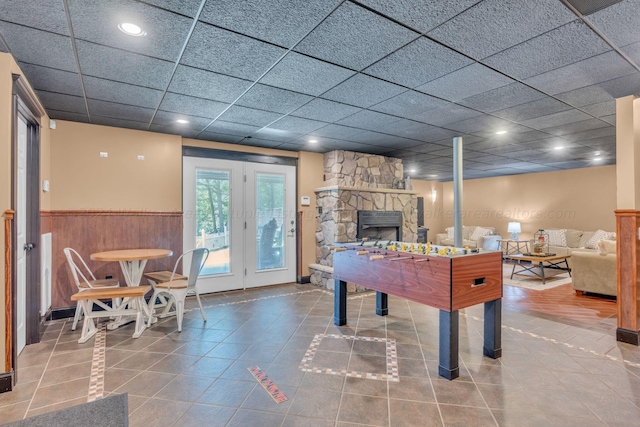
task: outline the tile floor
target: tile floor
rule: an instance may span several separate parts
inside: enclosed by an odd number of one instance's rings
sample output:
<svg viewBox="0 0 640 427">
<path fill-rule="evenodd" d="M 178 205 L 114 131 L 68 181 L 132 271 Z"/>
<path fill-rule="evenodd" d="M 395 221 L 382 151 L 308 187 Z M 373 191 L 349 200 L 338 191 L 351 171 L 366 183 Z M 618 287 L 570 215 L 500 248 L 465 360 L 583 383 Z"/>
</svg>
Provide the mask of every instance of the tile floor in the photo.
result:
<svg viewBox="0 0 640 427">
<path fill-rule="evenodd" d="M 524 293 L 506 288 L 503 313 L 503 357 L 497 361 L 482 356 L 482 305 L 460 311 L 460 378 L 451 382 L 437 376 L 438 310 L 389 296 L 390 316 L 375 316 L 375 294 L 349 296 L 347 327 L 337 327 L 332 324 L 333 296 L 310 285 L 285 285 L 209 296 L 204 299 L 208 321 L 204 323 L 197 310 L 186 313 L 183 333 L 177 333 L 175 319 L 164 319 L 133 340 L 131 325 L 107 333 L 103 349 L 95 339 L 78 345 L 79 331 L 71 331 L 68 319 L 49 323 L 41 343 L 27 347 L 19 359 L 19 383 L 13 392 L 0 394 L 0 422 L 24 418 L 116 393 L 129 393 L 130 425 L 161 426 L 403 426 L 640 426 L 640 348 L 614 341 L 615 318 L 595 315 L 582 327 L 579 322 L 569 322 L 551 309 L 537 313 L 530 304 L 523 310 L 517 303 Z M 246 368 L 258 365 L 289 399 L 277 404 Z M 101 350 L 106 358 L 103 381 L 99 363 Z M 397 363 L 395 379 L 388 364 Z M 395 359 L 388 357 L 392 344 L 396 353 Z"/>
</svg>

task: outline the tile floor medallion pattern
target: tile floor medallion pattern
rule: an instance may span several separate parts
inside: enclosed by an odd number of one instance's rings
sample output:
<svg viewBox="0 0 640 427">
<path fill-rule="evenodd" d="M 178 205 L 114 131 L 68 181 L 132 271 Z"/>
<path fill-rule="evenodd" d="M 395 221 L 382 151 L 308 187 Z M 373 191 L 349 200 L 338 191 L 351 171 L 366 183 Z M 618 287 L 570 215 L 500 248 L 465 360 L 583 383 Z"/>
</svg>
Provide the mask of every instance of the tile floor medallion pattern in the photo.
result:
<svg viewBox="0 0 640 427">
<path fill-rule="evenodd" d="M 540 292 L 505 285 L 503 303 L 503 356 L 496 361 L 482 356 L 483 305 L 468 308 L 460 311 L 460 378 L 450 382 L 438 376 L 438 310 L 390 296 L 388 317 L 375 315 L 375 292 L 349 296 L 348 325 L 334 326 L 332 292 L 295 284 L 208 295 L 203 298 L 208 321 L 203 322 L 194 299 L 188 298 L 182 333 L 178 333 L 175 318 L 162 319 L 136 339 L 131 338 L 133 324 L 104 333 L 104 348 L 99 333 L 84 345 L 77 342 L 81 331 L 71 331 L 71 319 L 48 322 L 41 343 L 27 346 L 18 359 L 18 384 L 13 392 L 0 394 L 0 422 L 8 422 L 87 402 L 103 388 L 103 395 L 129 393 L 130 426 L 258 426 L 274 427 L 465 426 L 640 426 L 640 348 L 615 341 L 616 302 L 602 298 L 575 295 L 567 284 Z M 398 381 L 362 378 L 300 370 L 300 365 L 386 375 L 390 361 L 388 347 L 395 342 Z M 289 399 L 277 404 L 246 367 L 258 366 Z"/>
<path fill-rule="evenodd" d="M 87 402 L 91 402 L 104 397 L 104 379 L 105 361 L 106 339 L 106 323 L 103 322 L 98 325 L 98 329 L 95 335 L 95 339 L 93 351 L 89 391 Z"/>
<path fill-rule="evenodd" d="M 257 366 L 251 366 L 247 368 L 269 395 L 273 398 L 276 403 L 280 403 L 284 402 L 288 400 L 288 398 L 278 387 L 266 374 L 264 371 Z"/>
<path fill-rule="evenodd" d="M 383 338 L 356 336 L 352 336 L 333 334 L 316 334 L 299 367 L 302 371 L 306 372 L 323 373 L 327 374 L 386 381 L 399 381 L 396 342 L 392 339 L 388 340 Z M 313 366 L 313 360 L 318 350 L 323 339 L 355 340 L 368 342 L 385 343 L 386 374 L 356 371 L 349 371 L 345 369 L 338 369 Z"/>
</svg>

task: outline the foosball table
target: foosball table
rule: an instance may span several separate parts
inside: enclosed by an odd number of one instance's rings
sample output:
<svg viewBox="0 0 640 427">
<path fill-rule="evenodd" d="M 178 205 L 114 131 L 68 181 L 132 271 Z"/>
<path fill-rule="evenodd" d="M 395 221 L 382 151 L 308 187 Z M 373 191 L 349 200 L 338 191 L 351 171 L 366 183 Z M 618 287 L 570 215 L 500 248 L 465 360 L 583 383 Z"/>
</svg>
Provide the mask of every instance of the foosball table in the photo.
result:
<svg viewBox="0 0 640 427">
<path fill-rule="evenodd" d="M 495 359 L 501 357 L 502 252 L 496 251 L 487 251 L 465 248 L 456 248 L 398 242 L 364 242 L 336 243 L 332 248 L 335 254 L 333 258 L 335 287 L 334 302 L 334 324 L 347 325 L 347 281 L 376 291 L 376 314 L 383 316 L 388 314 L 388 298 L 389 294 L 439 309 L 439 375 L 450 380 L 459 377 L 458 352 L 459 330 L 459 310 L 484 302 L 484 336 L 483 355 Z"/>
</svg>

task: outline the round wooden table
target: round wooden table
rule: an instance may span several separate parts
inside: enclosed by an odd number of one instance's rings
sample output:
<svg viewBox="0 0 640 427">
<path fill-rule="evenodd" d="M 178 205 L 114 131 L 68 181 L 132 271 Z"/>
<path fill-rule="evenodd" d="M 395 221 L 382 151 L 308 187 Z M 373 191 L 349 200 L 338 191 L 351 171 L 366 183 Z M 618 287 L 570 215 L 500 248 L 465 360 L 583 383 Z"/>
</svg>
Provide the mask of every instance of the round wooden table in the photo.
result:
<svg viewBox="0 0 640 427">
<path fill-rule="evenodd" d="M 138 286 L 142 278 L 144 268 L 148 260 L 169 257 L 173 255 L 172 250 L 162 249 L 127 249 L 125 250 L 117 250 L 94 253 L 90 255 L 90 259 L 96 261 L 105 261 L 110 262 L 115 261 L 119 262 L 128 286 Z"/>
</svg>

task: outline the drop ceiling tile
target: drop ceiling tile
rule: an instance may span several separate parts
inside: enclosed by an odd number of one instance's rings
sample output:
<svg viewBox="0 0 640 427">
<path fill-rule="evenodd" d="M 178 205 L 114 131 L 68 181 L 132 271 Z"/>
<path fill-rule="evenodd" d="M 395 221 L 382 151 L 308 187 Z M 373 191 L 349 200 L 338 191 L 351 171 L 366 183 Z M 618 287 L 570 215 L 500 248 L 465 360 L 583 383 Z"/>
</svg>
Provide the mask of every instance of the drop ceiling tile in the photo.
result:
<svg viewBox="0 0 640 427">
<path fill-rule="evenodd" d="M 50 109 L 74 113 L 86 114 L 86 108 L 84 100 L 82 97 L 69 95 L 50 92 L 39 90 L 37 94 L 45 109 Z"/>
<path fill-rule="evenodd" d="M 633 60 L 636 64 L 640 63 L 640 42 L 639 43 L 631 44 L 620 49 Z"/>
<path fill-rule="evenodd" d="M 258 138 L 252 138 L 250 139 L 246 139 L 242 140 L 240 144 L 243 145 L 258 147 L 267 148 L 276 148 L 280 146 L 282 142 L 270 140 Z"/>
<path fill-rule="evenodd" d="M 269 125 L 269 128 L 288 131 L 298 133 L 303 133 L 303 134 L 311 132 L 327 125 L 325 124 L 327 123 L 307 119 L 290 116 L 286 116 L 273 123 Z"/>
<path fill-rule="evenodd" d="M 41 30 L 47 31 L 67 36 L 69 36 L 69 31 L 66 13 L 64 7 L 64 3 L 58 0 L 39 0 L 36 7 L 30 2 L 26 1 L 4 0 L 0 0 L 0 9 L 2 12 L 2 20 Z"/>
<path fill-rule="evenodd" d="M 422 117 L 414 116 L 411 118 L 422 122 L 438 126 L 445 126 L 451 123 L 460 121 L 481 115 L 482 113 L 462 106 L 450 103 L 447 106 L 431 110 L 424 113 Z"/>
<path fill-rule="evenodd" d="M 556 69 L 603 53 L 612 49 L 607 44 L 581 21 L 575 21 L 508 49 L 485 59 L 484 63 L 518 79 L 524 79 Z"/>
<path fill-rule="evenodd" d="M 506 109 L 493 112 L 494 115 L 509 120 L 517 122 L 523 122 L 527 120 L 571 109 L 571 106 L 550 97 L 546 97 L 541 99 Z"/>
<path fill-rule="evenodd" d="M 426 142 L 435 142 L 444 139 L 452 138 L 460 134 L 459 133 L 431 125 L 404 119 L 402 119 L 386 126 L 381 132 Z"/>
<path fill-rule="evenodd" d="M 200 134 L 200 130 L 195 129 L 191 128 L 186 128 L 182 126 L 174 124 L 172 125 L 160 125 L 152 123 L 150 127 L 149 125 L 148 131 L 161 133 L 166 134 L 180 135 L 185 138 L 189 138 L 194 139 Z"/>
<path fill-rule="evenodd" d="M 634 73 L 634 74 L 609 81 L 601 83 L 598 85 L 602 88 L 614 98 L 618 98 L 634 94 L 636 95 L 640 94 L 640 73 Z"/>
<path fill-rule="evenodd" d="M 244 137 L 210 132 L 204 132 L 197 138 L 210 141 L 234 144 L 240 142 Z"/>
<path fill-rule="evenodd" d="M 91 118 L 91 122 L 92 124 L 108 126 L 113 127 L 125 128 L 139 130 L 147 130 L 148 123 L 109 117 L 96 116 L 92 115 Z"/>
<path fill-rule="evenodd" d="M 596 103 L 612 100 L 613 98 L 608 92 L 599 85 L 593 85 L 569 91 L 568 91 L 555 95 L 554 97 L 575 107 L 580 107 Z"/>
<path fill-rule="evenodd" d="M 265 140 L 276 141 L 282 143 L 288 142 L 302 135 L 301 132 L 292 131 L 277 129 L 269 127 L 265 127 L 260 129 L 253 134 L 252 138 L 264 139 Z"/>
<path fill-rule="evenodd" d="M 569 134 L 564 135 L 562 138 L 571 141 L 578 141 L 588 139 L 606 137 L 612 136 L 615 137 L 616 133 L 615 127 L 611 126 L 605 126 L 595 129 L 586 131 L 576 132 Z"/>
<path fill-rule="evenodd" d="M 385 100 L 393 97 L 407 90 L 399 86 L 371 77 L 360 74 L 357 74 L 325 93 L 322 97 L 331 100 L 366 108 Z"/>
<path fill-rule="evenodd" d="M 234 105 L 224 112 L 224 113 L 219 119 L 229 122 L 240 123 L 261 127 L 265 126 L 283 116 L 277 113 Z"/>
<path fill-rule="evenodd" d="M 482 59 L 563 25 L 576 19 L 575 15 L 557 0 L 523 1 L 484 0 L 427 34 L 450 46 L 477 59 Z"/>
<path fill-rule="evenodd" d="M 351 137 L 363 132 L 362 129 L 332 124 L 318 129 L 309 134 L 315 136 L 326 137 L 336 139 L 343 139 L 347 140 Z"/>
<path fill-rule="evenodd" d="M 389 20 L 361 7 L 349 2 L 345 2 L 296 46 L 295 50 L 342 66 L 357 70 L 361 70 L 416 38 L 417 34 Z"/>
<path fill-rule="evenodd" d="M 512 84 L 487 91 L 460 101 L 460 104 L 485 112 L 493 112 L 540 99 L 546 96 L 536 90 L 519 83 L 512 83 Z"/>
<path fill-rule="evenodd" d="M 415 142 L 418 144 L 405 148 L 411 151 L 418 153 L 423 153 L 416 156 L 431 156 L 431 153 L 439 151 L 439 150 L 448 149 L 452 150 L 452 141 L 447 141 L 449 145 L 438 144 L 434 143 L 425 143 Z"/>
<path fill-rule="evenodd" d="M 89 122 L 88 118 L 86 114 L 75 113 L 46 108 L 47 114 L 51 119 L 71 121 L 76 122 L 88 123 Z"/>
<path fill-rule="evenodd" d="M 371 131 L 365 131 L 347 139 L 350 141 L 390 148 L 397 149 L 407 148 L 416 144 L 417 141 Z"/>
<path fill-rule="evenodd" d="M 616 100 L 611 100 L 582 107 L 581 109 L 592 116 L 599 117 L 607 116 L 616 114 Z"/>
<path fill-rule="evenodd" d="M 610 124 L 615 126 L 616 124 L 616 116 L 615 114 L 613 115 L 609 115 L 600 117 L 600 119 L 605 121 Z"/>
<path fill-rule="evenodd" d="M 636 0 L 628 0 L 612 5 L 587 16 L 587 19 L 617 46 L 623 46 L 640 41 L 640 35 L 638 32 L 638 22 L 640 22 L 640 6 Z"/>
<path fill-rule="evenodd" d="M 237 101 L 237 104 L 245 107 L 256 108 L 281 113 L 289 113 L 300 107 L 313 99 L 312 97 L 307 95 L 282 89 L 272 87 L 260 84 L 256 84 Z"/>
<path fill-rule="evenodd" d="M 565 137 L 569 134 L 583 132 L 589 130 L 594 130 L 605 127 L 609 127 L 609 124 L 599 119 L 591 119 L 578 122 L 571 123 L 554 127 L 546 128 L 545 131 L 551 134 Z"/>
<path fill-rule="evenodd" d="M 503 121 L 501 125 L 498 121 L 495 126 L 493 125 L 483 130 L 474 131 L 473 135 L 479 136 L 486 139 L 507 140 L 515 140 L 519 134 L 528 134 L 532 128 L 507 121 Z M 497 132 L 501 132 L 506 130 L 506 134 L 497 134 Z"/>
<path fill-rule="evenodd" d="M 471 64 L 472 60 L 459 54 L 424 37 L 421 37 L 384 58 L 364 70 L 365 73 L 399 84 L 413 88 L 426 83 L 437 78 Z"/>
<path fill-rule="evenodd" d="M 22 26 L 0 21 L 0 32 L 7 43 L 16 61 L 49 67 L 74 72 L 78 72 L 74 55 L 70 38 L 68 37 Z"/>
<path fill-rule="evenodd" d="M 253 134 L 261 128 L 260 126 L 256 126 L 238 123 L 227 122 L 222 120 L 217 120 L 207 128 L 206 132 L 212 133 L 216 133 L 232 135 L 236 136 L 245 137 L 249 136 Z"/>
<path fill-rule="evenodd" d="M 251 80 L 256 80 L 286 52 L 284 49 L 241 35 L 203 23 L 199 22 L 196 27 L 190 39 L 181 61 L 184 64 L 240 78 Z"/>
<path fill-rule="evenodd" d="M 119 119 L 125 121 L 143 122 L 148 124 L 153 116 L 154 110 L 152 109 L 120 104 L 98 100 L 88 99 L 87 102 L 92 123 L 98 123 L 94 120 L 94 116 L 99 116 L 106 118 Z"/>
<path fill-rule="evenodd" d="M 176 70 L 168 90 L 175 93 L 205 98 L 217 101 L 230 103 L 234 101 L 251 85 L 251 81 L 245 80 L 187 66 L 179 65 Z"/>
<path fill-rule="evenodd" d="M 478 63 L 474 63 L 416 88 L 417 90 L 442 98 L 452 101 L 457 101 L 466 98 L 500 87 L 505 86 L 514 82 L 513 80 Z"/>
<path fill-rule="evenodd" d="M 215 118 L 227 108 L 228 104 L 189 96 L 171 93 L 166 93 L 163 99 L 159 109 L 166 111 L 195 116 L 209 118 Z"/>
<path fill-rule="evenodd" d="M 532 119 L 522 121 L 523 125 L 531 127 L 538 130 L 558 126 L 564 125 L 590 119 L 591 117 L 587 114 L 575 109 L 556 113 L 542 116 Z"/>
<path fill-rule="evenodd" d="M 372 8 L 387 16 L 403 23 L 421 32 L 426 32 L 434 28 L 452 18 L 477 2 L 477 0 L 432 1 L 416 0 L 395 1 L 381 0 L 360 0 L 360 3 Z"/>
<path fill-rule="evenodd" d="M 412 118 L 416 117 L 420 118 L 424 116 L 426 112 L 438 108 L 446 107 L 450 103 L 419 92 L 411 90 L 408 90 L 396 96 L 370 107 L 370 109 L 401 117 Z"/>
<path fill-rule="evenodd" d="M 159 110 L 155 116 L 152 125 L 165 126 L 173 126 L 179 129 L 181 128 L 192 129 L 200 131 L 206 128 L 212 120 L 207 118 Z M 178 119 L 186 120 L 190 123 L 182 124 L 176 122 Z"/>
<path fill-rule="evenodd" d="M 399 120 L 401 118 L 385 114 L 367 110 L 364 110 L 341 120 L 336 123 L 340 125 L 353 127 L 368 130 L 383 130 L 390 124 Z"/>
<path fill-rule="evenodd" d="M 37 90 L 42 89 L 47 91 L 67 94 L 71 95 L 82 96 L 82 88 L 80 84 L 80 78 L 78 74 L 74 72 L 70 72 L 34 65 L 24 63 L 20 63 L 19 66 L 24 73 L 32 87 Z"/>
<path fill-rule="evenodd" d="M 181 14 L 191 17 L 195 17 L 202 2 L 199 0 L 145 0 L 145 3 L 152 4 L 164 9 Z"/>
<path fill-rule="evenodd" d="M 240 1 L 232 0 L 207 1 L 200 17 L 200 20 L 260 39 L 286 47 L 291 47 L 318 24 L 339 4 L 341 0 L 328 0 L 317 2 L 302 2 L 294 0 L 272 0 L 268 1 L 258 0 Z"/>
<path fill-rule="evenodd" d="M 446 127 L 464 133 L 472 133 L 484 131 L 494 132 L 501 129 L 508 128 L 511 123 L 505 120 L 499 118 L 486 115 L 482 115 L 465 120 L 447 124 Z"/>
<path fill-rule="evenodd" d="M 76 40 L 76 44 L 81 68 L 83 75 L 97 77 L 152 88 L 164 90 L 167 85 L 174 67 L 173 63 L 145 56 L 87 42 Z"/>
<path fill-rule="evenodd" d="M 332 123 L 356 113 L 363 109 L 340 103 L 319 98 L 316 98 L 291 113 L 294 116 L 300 117 Z"/>
<path fill-rule="evenodd" d="M 526 83 L 544 92 L 552 95 L 610 80 L 638 72 L 616 52 L 610 50 L 609 52 L 589 58 L 585 60 L 541 74 L 525 80 Z"/>
<path fill-rule="evenodd" d="M 191 27 L 193 20 L 189 18 L 132 0 L 111 0 L 107 2 L 90 2 L 83 0 L 67 0 L 74 32 L 76 38 L 102 45 L 113 47 L 170 61 L 176 61 Z M 118 29 L 118 25 L 124 22 L 133 22 L 147 32 L 146 36 L 134 37 L 126 34 Z"/>
<path fill-rule="evenodd" d="M 87 98 L 95 99 L 156 109 L 162 99 L 163 91 L 122 83 L 87 76 L 83 78 Z"/>
<path fill-rule="evenodd" d="M 295 52 L 290 52 L 271 69 L 260 81 L 262 83 L 311 95 L 318 96 L 355 74 L 355 72 L 320 60 L 299 54 Z"/>
</svg>

